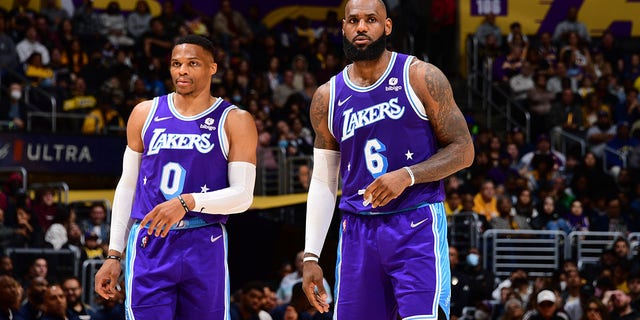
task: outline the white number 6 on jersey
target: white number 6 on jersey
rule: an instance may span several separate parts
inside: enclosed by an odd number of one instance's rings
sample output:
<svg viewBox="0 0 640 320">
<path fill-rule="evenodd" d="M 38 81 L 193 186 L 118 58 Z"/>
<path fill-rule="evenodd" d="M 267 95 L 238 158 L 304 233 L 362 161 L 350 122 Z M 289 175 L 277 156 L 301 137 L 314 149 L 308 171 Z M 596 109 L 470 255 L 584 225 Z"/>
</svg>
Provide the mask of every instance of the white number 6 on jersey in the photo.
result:
<svg viewBox="0 0 640 320">
<path fill-rule="evenodd" d="M 380 153 L 386 151 L 386 146 L 377 139 L 369 139 L 365 145 L 364 150 L 365 159 L 367 168 L 374 178 L 376 178 L 381 175 L 387 172 L 388 166 L 387 157 L 386 157 Z"/>
</svg>

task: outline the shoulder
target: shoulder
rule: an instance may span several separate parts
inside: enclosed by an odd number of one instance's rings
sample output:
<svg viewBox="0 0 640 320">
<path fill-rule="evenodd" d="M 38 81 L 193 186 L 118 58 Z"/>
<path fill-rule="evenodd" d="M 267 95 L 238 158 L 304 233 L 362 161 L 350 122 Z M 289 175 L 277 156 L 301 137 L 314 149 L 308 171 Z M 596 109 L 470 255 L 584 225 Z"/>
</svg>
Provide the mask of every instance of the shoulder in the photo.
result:
<svg viewBox="0 0 640 320">
<path fill-rule="evenodd" d="M 138 125 L 142 126 L 146 120 L 148 116 L 153 104 L 153 100 L 146 100 L 137 104 L 133 109 L 128 121 L 128 126 L 130 125 L 134 126 Z"/>
<path fill-rule="evenodd" d="M 434 88 L 444 87 L 449 87 L 450 85 L 448 80 L 441 70 L 433 64 L 422 61 L 415 57 L 411 57 L 412 61 L 410 62 L 409 73 L 411 84 L 415 87 L 422 88 L 430 90 Z"/>
<path fill-rule="evenodd" d="M 328 109 L 330 93 L 330 82 L 327 82 L 317 88 L 313 95 L 312 100 L 310 107 L 310 112 L 317 111 L 327 110 Z"/>
<path fill-rule="evenodd" d="M 247 111 L 239 108 L 234 108 L 229 111 L 228 118 L 228 120 L 234 122 L 254 123 L 254 119 L 252 115 Z"/>
</svg>

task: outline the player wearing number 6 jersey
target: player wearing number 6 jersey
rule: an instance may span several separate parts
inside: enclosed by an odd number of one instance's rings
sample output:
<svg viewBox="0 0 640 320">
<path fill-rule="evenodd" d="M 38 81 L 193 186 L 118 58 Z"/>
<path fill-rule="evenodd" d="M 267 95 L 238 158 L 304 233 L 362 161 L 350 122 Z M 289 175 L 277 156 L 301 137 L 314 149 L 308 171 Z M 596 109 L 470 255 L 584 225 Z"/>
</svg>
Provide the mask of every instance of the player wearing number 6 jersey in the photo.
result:
<svg viewBox="0 0 640 320">
<path fill-rule="evenodd" d="M 225 101 L 210 95 L 211 77 L 215 74 L 214 49 L 210 41 L 203 37 L 191 35 L 178 39 L 173 49 L 170 64 L 170 71 L 176 92 L 140 103 L 133 111 L 127 126 L 127 146 L 123 161 L 123 173 L 115 191 L 108 258 L 96 275 L 95 290 L 106 299 L 113 297 L 121 268 L 120 260 L 126 246 L 125 281 L 127 319 L 227 319 L 229 315 L 229 287 L 227 261 L 227 238 L 224 226 L 228 215 L 245 211 L 252 202 L 255 174 L 257 131 L 253 119 L 250 115 Z"/>
<path fill-rule="evenodd" d="M 386 50 L 385 39 L 391 32 L 392 25 L 381 0 L 351 0 L 346 3 L 343 30 L 345 55 L 354 62 L 318 89 L 313 98 L 310 111 L 312 123 L 315 131 L 314 168 L 308 196 L 303 283 L 304 290 L 311 303 L 321 312 L 330 311 L 322 283 L 323 274 L 318 261 L 334 210 L 339 172 L 343 187 L 339 207 L 342 212 L 336 274 L 334 319 L 395 320 L 399 316 L 405 319 L 445 319 L 449 318 L 450 276 L 442 179 L 471 164 L 473 157 L 473 144 L 464 118 L 454 101 L 450 84 L 439 69 L 414 57 Z"/>
</svg>

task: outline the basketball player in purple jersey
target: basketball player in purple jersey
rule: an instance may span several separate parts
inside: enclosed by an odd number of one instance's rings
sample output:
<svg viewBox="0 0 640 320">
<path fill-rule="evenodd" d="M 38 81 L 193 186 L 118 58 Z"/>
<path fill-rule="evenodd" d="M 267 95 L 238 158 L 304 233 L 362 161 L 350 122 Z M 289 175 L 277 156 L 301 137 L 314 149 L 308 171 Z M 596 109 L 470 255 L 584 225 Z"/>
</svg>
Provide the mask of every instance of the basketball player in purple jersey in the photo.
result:
<svg viewBox="0 0 640 320">
<path fill-rule="evenodd" d="M 176 92 L 137 104 L 127 125 L 127 146 L 123 160 L 123 173 L 115 191 L 108 258 L 95 276 L 95 291 L 106 299 L 113 298 L 121 268 L 120 260 L 126 246 L 125 281 L 127 319 L 227 319 L 229 314 L 229 286 L 227 262 L 227 237 L 224 225 L 229 214 L 244 212 L 252 203 L 256 169 L 257 130 L 250 114 L 223 100 L 210 95 L 211 76 L 216 73 L 213 44 L 205 38 L 192 35 L 178 39 L 173 49 L 169 68 Z"/>
<path fill-rule="evenodd" d="M 342 213 L 336 273 L 334 319 L 396 320 L 398 315 L 404 319 L 449 319 L 450 275 L 442 179 L 471 164 L 474 156 L 473 144 L 464 117 L 455 103 L 449 82 L 439 69 L 414 57 L 386 50 L 385 40 L 393 28 L 382 0 L 352 0 L 346 3 L 343 25 L 345 56 L 353 62 L 316 91 L 311 104 L 310 115 L 316 135 L 314 146 L 314 167 L 308 197 L 303 276 L 304 290 L 312 305 L 321 312 L 329 312 L 325 290 L 322 284 L 323 274 L 318 261 L 334 210 L 339 172 L 343 186 L 339 207 Z"/>
</svg>

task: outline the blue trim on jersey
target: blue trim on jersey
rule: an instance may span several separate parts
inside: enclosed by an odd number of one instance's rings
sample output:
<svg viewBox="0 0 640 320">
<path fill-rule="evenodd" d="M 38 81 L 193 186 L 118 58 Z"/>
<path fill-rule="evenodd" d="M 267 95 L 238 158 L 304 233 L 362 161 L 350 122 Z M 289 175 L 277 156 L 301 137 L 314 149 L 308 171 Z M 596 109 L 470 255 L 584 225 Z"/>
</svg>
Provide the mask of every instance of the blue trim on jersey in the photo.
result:
<svg viewBox="0 0 640 320">
<path fill-rule="evenodd" d="M 424 111 L 424 105 L 421 111 L 414 100 L 414 96 L 412 96 L 412 92 L 415 96 L 415 92 L 410 84 L 409 69 L 412 62 L 415 57 L 409 56 L 405 62 L 403 70 L 403 80 L 405 84 L 406 89 L 405 91 L 407 98 L 416 114 L 420 118 L 424 120 L 428 121 L 428 117 Z"/>
<path fill-rule="evenodd" d="M 228 264 L 228 237 L 226 228 L 224 224 L 220 223 L 224 240 L 224 251 L 225 257 L 224 261 L 225 271 L 225 280 L 226 278 L 225 285 L 225 313 L 224 320 L 228 320 L 231 318 L 230 315 L 230 280 Z"/>
<path fill-rule="evenodd" d="M 340 295 L 340 274 L 341 276 L 340 270 L 342 263 L 342 254 L 343 238 L 342 240 L 344 229 L 343 231 L 344 220 L 342 220 L 339 229 L 337 251 L 337 255 L 335 271 L 334 299 L 334 307 L 333 320 L 337 320 L 338 310 Z"/>
<path fill-rule="evenodd" d="M 335 135 L 333 131 L 333 117 L 335 105 L 335 98 L 336 94 L 335 85 L 336 81 L 335 77 L 337 76 L 332 76 L 329 82 L 330 86 L 329 106 L 328 107 L 328 128 L 330 132 L 334 137 L 335 139 Z"/>
<path fill-rule="evenodd" d="M 226 109 L 221 116 L 219 121 L 218 128 L 218 137 L 220 148 L 220 150 L 226 160 L 228 160 L 228 155 L 229 147 L 226 143 L 227 139 L 224 139 L 224 135 L 226 135 L 226 133 L 224 129 L 224 125 L 229 112 L 232 110 L 237 109 L 238 107 L 234 105 L 232 105 Z"/>
<path fill-rule="evenodd" d="M 358 86 L 350 81 L 348 77 L 348 70 L 352 65 L 346 66 L 342 73 L 344 81 L 348 88 L 355 91 L 360 92 L 365 92 L 373 90 L 377 88 L 387 77 L 393 69 L 397 55 L 397 52 L 392 52 L 391 58 L 387 68 L 383 74 L 373 85 L 366 87 L 362 87 Z"/>
<path fill-rule="evenodd" d="M 141 132 L 141 139 L 143 142 L 143 148 L 144 146 L 144 137 L 148 128 L 151 124 L 153 117 L 155 114 L 157 110 L 159 103 L 159 101 L 160 97 L 155 97 L 152 101 L 152 105 L 148 115 L 147 114 L 147 119 L 146 119 Z"/>
<path fill-rule="evenodd" d="M 437 318 L 438 308 L 439 304 L 449 319 L 450 308 L 451 288 L 451 274 L 448 256 L 447 226 L 444 202 L 439 202 L 431 205 L 430 208 L 433 217 L 432 230 L 434 237 L 434 248 L 436 263 L 436 279 L 438 286 L 441 290 L 437 290 L 434 299 L 434 318 Z M 444 297 L 445 301 L 441 301 Z"/>
<path fill-rule="evenodd" d="M 449 272 L 448 270 L 444 270 L 442 265 L 441 258 L 441 253 L 439 249 L 441 240 L 438 225 L 439 218 L 442 213 L 445 213 L 443 203 L 438 204 L 431 204 L 429 208 L 432 214 L 433 221 L 431 225 L 432 227 L 432 232 L 434 236 L 434 245 L 433 252 L 437 254 L 434 255 L 436 262 L 435 260 L 436 273 L 435 271 L 436 282 L 441 290 L 436 290 L 433 301 L 432 309 L 434 313 L 433 318 L 437 317 L 438 307 L 440 300 L 441 291 L 445 289 L 444 288 L 441 283 L 442 279 L 442 272 Z M 447 256 L 448 258 L 448 251 Z"/>
<path fill-rule="evenodd" d="M 218 97 L 214 103 L 208 108 L 202 112 L 193 116 L 184 116 L 179 113 L 176 108 L 173 101 L 174 92 L 167 94 L 167 102 L 170 110 L 173 115 L 178 119 L 185 121 L 189 121 L 196 120 L 200 118 L 205 114 L 207 114 L 214 110 L 218 106 L 222 103 L 223 99 Z"/>
<path fill-rule="evenodd" d="M 125 277 L 126 283 L 125 312 L 127 320 L 134 320 L 135 318 L 131 305 L 133 289 L 133 278 L 134 272 L 133 267 L 137 249 L 136 244 L 136 240 L 141 229 L 140 230 L 139 224 L 134 224 L 131 228 L 127 244 L 126 256 L 125 261 Z"/>
</svg>

